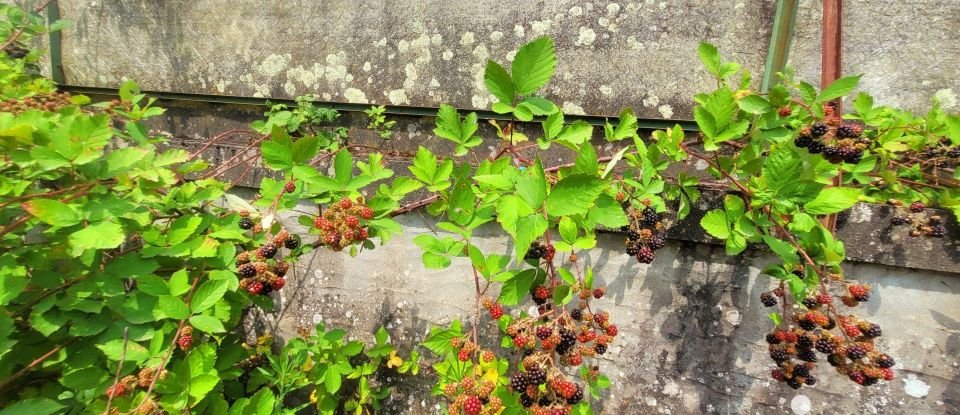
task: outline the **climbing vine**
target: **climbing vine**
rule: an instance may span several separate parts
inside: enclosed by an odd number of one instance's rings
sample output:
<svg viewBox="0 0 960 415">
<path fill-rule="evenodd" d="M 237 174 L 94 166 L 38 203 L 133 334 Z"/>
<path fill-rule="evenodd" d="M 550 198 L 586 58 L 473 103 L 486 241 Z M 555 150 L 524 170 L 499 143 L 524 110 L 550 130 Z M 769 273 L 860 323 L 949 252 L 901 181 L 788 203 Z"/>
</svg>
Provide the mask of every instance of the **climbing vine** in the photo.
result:
<svg viewBox="0 0 960 415">
<path fill-rule="evenodd" d="M 499 142 L 492 154 L 481 149 L 479 116 L 441 105 L 433 134 L 455 144 L 452 155 L 438 155 L 423 147 L 411 155 L 353 143 L 348 130 L 331 126 L 340 114 L 303 96 L 293 107 L 276 103 L 249 130 L 225 131 L 194 152 L 172 148 L 144 122 L 165 113 L 132 82 L 123 84 L 115 101 L 92 104 L 87 97 L 61 92 L 35 68 L 40 54 L 25 45 L 48 28 L 39 14 L 2 4 L 4 45 L 0 60 L 0 304 L 0 414 L 104 413 L 108 414 L 215 413 L 248 414 L 295 413 L 309 406 L 324 414 L 377 413 L 393 393 L 380 374 L 418 375 L 419 352 L 399 353 L 385 329 L 372 328 L 370 347 L 339 329 L 305 328 L 281 346 L 270 338 L 244 339 L 240 324 L 252 306 L 269 311 L 304 254 L 320 248 L 354 255 L 386 243 L 403 229 L 392 217 L 424 206 L 439 230 L 415 237 L 425 268 L 440 269 L 467 263 L 474 292 L 471 319 L 432 329 L 421 345 L 432 353 L 436 382 L 433 392 L 445 399 L 450 414 L 587 414 L 611 382 L 592 360 L 606 353 L 619 336 L 618 317 L 604 309 L 606 290 L 581 255 L 596 246 L 598 229 L 624 233 L 624 253 L 643 264 L 655 263 L 670 225 L 685 219 L 703 191 L 725 190 L 721 203 L 703 216 L 700 225 L 736 256 L 753 244 L 770 249 L 782 262 L 763 271 L 774 281 L 759 301 L 772 309 L 769 342 L 773 378 L 796 388 L 817 383 L 817 361 L 826 360 L 838 373 L 863 386 L 893 378 L 894 359 L 879 349 L 880 326 L 853 314 L 855 306 L 870 299 L 870 288 L 844 273 L 845 245 L 835 237 L 836 215 L 859 202 L 890 203 L 900 210 L 893 223 L 911 237 L 944 238 L 947 220 L 924 209 L 935 205 L 960 214 L 960 118 L 934 107 L 924 118 L 874 103 L 864 92 L 852 99 L 853 112 L 841 112 L 842 98 L 854 93 L 859 77 L 842 78 L 821 91 L 786 74 L 768 93 L 754 91 L 749 74 L 704 43 L 697 52 L 718 87 L 695 97 L 694 115 L 700 133 L 690 135 L 677 126 L 642 137 L 630 109 L 600 131 L 583 121 L 569 122 L 555 103 L 540 95 L 554 74 L 556 55 L 551 38 L 539 38 L 520 48 L 509 69 L 489 60 L 483 78 L 504 121 L 490 122 Z M 201 155 L 216 142 L 235 136 L 250 137 L 249 145 L 219 165 L 209 167 Z M 511 238 L 510 252 L 484 252 L 473 233 L 482 225 L 497 223 Z M 270 170 L 252 201 L 230 190 L 256 166 Z M 381 107 L 372 107 L 369 127 L 388 140 L 394 126 Z M 546 165 L 540 152 L 553 148 L 574 154 L 572 164 Z M 388 157 L 408 160 L 409 175 L 398 176 L 385 165 Z M 708 175 L 683 168 L 695 162 L 707 165 Z M 602 150 L 593 144 L 601 136 L 614 150 Z M 291 215 L 307 232 L 279 220 Z"/>
</svg>

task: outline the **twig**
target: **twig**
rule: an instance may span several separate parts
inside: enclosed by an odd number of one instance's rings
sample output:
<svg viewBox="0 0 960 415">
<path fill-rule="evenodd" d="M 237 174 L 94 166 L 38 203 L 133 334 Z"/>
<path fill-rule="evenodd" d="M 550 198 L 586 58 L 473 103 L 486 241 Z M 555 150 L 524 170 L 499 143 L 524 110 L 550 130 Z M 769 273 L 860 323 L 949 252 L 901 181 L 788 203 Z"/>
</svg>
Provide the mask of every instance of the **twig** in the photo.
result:
<svg viewBox="0 0 960 415">
<path fill-rule="evenodd" d="M 74 341 L 79 338 L 74 337 L 68 340 L 64 343 L 55 347 L 43 355 L 36 359 L 28 365 L 14 374 L 0 382 L 0 391 L 4 390 L 16 380 L 24 376 L 31 370 Z"/>
<path fill-rule="evenodd" d="M 219 134 L 207 140 L 205 144 L 195 151 L 188 157 L 187 161 L 193 160 L 214 144 L 222 140 L 231 135 L 236 134 L 260 134 L 255 132 L 239 129 L 232 129 Z M 267 136 L 263 136 L 261 140 L 265 138 Z"/>
<path fill-rule="evenodd" d="M 123 334 L 123 340 L 120 358 L 118 364 L 115 375 L 114 384 L 113 382 L 114 393 L 109 394 L 106 408 L 103 414 L 109 414 L 111 409 L 112 401 L 116 395 L 116 386 L 120 380 L 120 375 L 122 371 L 123 364 L 125 360 L 125 356 L 129 338 L 128 337 L 128 333 L 129 327 L 125 327 Z"/>
</svg>

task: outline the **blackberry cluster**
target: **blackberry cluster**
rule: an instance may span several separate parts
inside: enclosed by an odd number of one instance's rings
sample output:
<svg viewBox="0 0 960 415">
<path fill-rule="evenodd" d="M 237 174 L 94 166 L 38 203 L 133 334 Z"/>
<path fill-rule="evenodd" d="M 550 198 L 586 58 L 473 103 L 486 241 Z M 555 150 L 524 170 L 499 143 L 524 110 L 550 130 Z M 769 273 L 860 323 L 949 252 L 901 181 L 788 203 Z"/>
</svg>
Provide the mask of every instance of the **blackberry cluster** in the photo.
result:
<svg viewBox="0 0 960 415">
<path fill-rule="evenodd" d="M 369 235 L 367 227 L 361 222 L 374 219 L 374 211 L 366 206 L 363 198 L 359 197 L 355 200 L 344 198 L 337 202 L 332 204 L 324 211 L 322 215 L 315 218 L 314 225 L 320 232 L 320 244 L 324 245 L 335 251 L 340 251 L 345 248 L 356 243 L 360 243 L 367 239 Z"/>
<path fill-rule="evenodd" d="M 3 53 L 9 57 L 13 59 L 22 59 L 26 57 L 29 53 L 29 49 L 25 47 L 18 43 L 13 43 L 3 49 Z"/>
<path fill-rule="evenodd" d="M 29 110 L 37 110 L 51 112 L 56 112 L 64 107 L 73 105 L 71 94 L 67 92 L 52 92 L 48 94 L 37 95 L 20 99 L 9 99 L 4 101 L 0 101 L 0 112 L 9 112 L 17 115 Z"/>
<path fill-rule="evenodd" d="M 629 207 L 627 211 L 630 224 L 626 228 L 627 238 L 625 242 L 625 252 L 631 256 L 635 256 L 640 263 L 649 264 L 655 260 L 655 251 L 665 247 L 665 241 L 663 234 L 665 227 L 661 220 L 661 216 L 653 207 L 649 206 L 649 201 L 644 201 L 644 208 L 640 210 Z"/>
<path fill-rule="evenodd" d="M 278 246 L 287 246 L 288 241 L 294 238 L 285 231 L 280 231 L 277 235 L 254 250 L 240 252 L 236 257 L 237 273 L 240 278 L 239 288 L 252 295 L 267 295 L 274 291 L 282 289 L 286 283 L 284 277 L 289 269 L 289 263 L 282 259 L 274 259 L 278 252 Z"/>
<path fill-rule="evenodd" d="M 862 158 L 864 152 L 870 144 L 870 140 L 863 136 L 863 126 L 855 123 L 845 123 L 837 112 L 837 107 L 834 102 L 824 104 L 824 119 L 801 128 L 793 143 L 798 147 L 805 148 L 812 154 L 820 154 L 831 163 L 838 164 L 844 162 L 854 164 L 859 163 Z"/>
<path fill-rule="evenodd" d="M 818 381 L 813 374 L 820 353 L 826 356 L 826 360 L 840 374 L 863 386 L 869 386 L 880 381 L 893 379 L 893 359 L 875 349 L 875 340 L 883 333 L 879 325 L 848 315 L 840 314 L 834 306 L 832 295 L 826 291 L 802 299 L 803 308 L 789 307 L 786 321 L 766 336 L 770 356 L 777 367 L 771 373 L 772 377 L 796 389 L 806 385 L 813 385 Z M 847 289 L 841 297 L 845 305 L 852 306 L 869 299 L 870 290 L 868 286 L 846 283 L 839 274 L 835 278 L 840 280 Z M 778 296 L 783 296 L 783 292 L 777 292 Z"/>
<path fill-rule="evenodd" d="M 536 383 L 530 382 L 530 372 L 525 376 L 521 373 L 515 374 L 511 379 L 511 389 L 520 395 L 519 402 L 524 408 L 528 408 L 529 413 L 536 415 L 570 415 L 572 406 L 581 402 L 584 398 L 584 388 L 579 384 L 569 380 L 559 371 L 554 371 L 548 376 L 543 378 L 542 382 Z M 543 384 L 547 384 L 543 390 L 538 386 Z M 535 366 L 533 370 L 540 370 L 539 366 Z"/>
<path fill-rule="evenodd" d="M 556 249 L 552 244 L 545 244 L 539 241 L 533 241 L 525 254 L 524 259 L 533 260 L 545 259 L 547 261 L 552 261 L 555 255 Z"/>
<path fill-rule="evenodd" d="M 911 203 L 907 209 L 904 209 L 901 202 L 895 200 L 891 200 L 887 202 L 896 207 L 897 211 L 890 221 L 891 225 L 897 226 L 912 225 L 909 235 L 912 237 L 918 237 L 923 236 L 937 238 L 942 238 L 946 236 L 948 232 L 943 217 L 936 215 L 927 216 L 925 212 L 926 207 L 922 202 L 918 201 Z"/>
<path fill-rule="evenodd" d="M 492 381 L 467 376 L 459 382 L 448 383 L 442 388 L 444 396 L 450 401 L 446 412 L 452 415 L 474 415 L 499 413 L 504 407 L 502 400 L 493 394 L 496 386 Z"/>
</svg>

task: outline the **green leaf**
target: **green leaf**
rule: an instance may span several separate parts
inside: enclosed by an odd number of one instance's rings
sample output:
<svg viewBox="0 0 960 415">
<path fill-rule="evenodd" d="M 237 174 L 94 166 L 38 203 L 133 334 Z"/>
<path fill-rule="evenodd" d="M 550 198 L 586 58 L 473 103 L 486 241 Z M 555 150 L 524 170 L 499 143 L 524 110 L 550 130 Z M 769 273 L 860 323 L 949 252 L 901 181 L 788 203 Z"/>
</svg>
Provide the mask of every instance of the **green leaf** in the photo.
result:
<svg viewBox="0 0 960 415">
<path fill-rule="evenodd" d="M 633 113 L 631 109 L 627 108 L 622 111 L 619 116 L 619 121 L 615 129 L 613 129 L 611 134 L 605 138 L 609 141 L 618 141 L 623 139 L 636 137 L 638 128 L 638 119 Z"/>
<path fill-rule="evenodd" d="M 547 185 L 545 176 L 540 159 L 538 158 L 533 165 L 524 170 L 517 180 L 516 185 L 516 194 L 530 207 L 540 208 L 547 197 Z"/>
<path fill-rule="evenodd" d="M 113 339 L 102 344 L 96 345 L 104 354 L 107 358 L 113 361 L 119 361 L 121 356 L 124 352 L 124 343 L 123 339 Z M 149 351 L 139 344 L 133 341 L 127 341 L 125 349 L 124 361 L 133 361 L 139 363 L 150 357 Z"/>
<path fill-rule="evenodd" d="M 274 414 L 274 407 L 276 403 L 276 398 L 270 388 L 264 387 L 259 390 L 256 394 L 251 397 L 249 402 L 244 410 L 243 415 L 269 415 Z"/>
<path fill-rule="evenodd" d="M 701 220 L 700 224 L 709 234 L 719 239 L 727 239 L 730 235 L 730 230 L 725 211 L 720 209 L 713 209 L 706 214 Z"/>
<path fill-rule="evenodd" d="M 106 173 L 111 176 L 115 175 L 128 169 L 141 160 L 150 152 L 146 149 L 135 147 L 127 147 L 110 152 L 107 157 L 106 162 L 107 169 Z"/>
<path fill-rule="evenodd" d="M 29 398 L 31 399 L 18 400 L 0 411 L 0 415 L 47 415 L 56 413 L 66 407 L 51 399 L 45 398 Z"/>
<path fill-rule="evenodd" d="M 191 309 L 194 314 L 199 313 L 211 307 L 224 296 L 227 290 L 228 283 L 224 280 L 208 280 L 199 286 L 194 295 L 191 301 Z"/>
<path fill-rule="evenodd" d="M 115 248 L 121 244 L 124 240 L 124 233 L 123 229 L 119 224 L 111 222 L 99 222 L 74 233 L 69 236 L 69 240 L 75 255 L 87 249 L 108 249 Z"/>
<path fill-rule="evenodd" d="M 486 66 L 484 74 L 484 83 L 488 91 L 498 99 L 502 104 L 512 105 L 515 97 L 515 90 L 513 81 L 509 73 L 499 64 L 491 60 L 488 60 Z"/>
<path fill-rule="evenodd" d="M 274 127 L 275 136 L 270 140 L 264 141 L 261 145 L 261 152 L 264 163 L 269 167 L 275 170 L 288 170 L 292 168 L 294 164 L 293 153 L 293 145 L 291 141 L 284 131 L 278 127 Z"/>
<path fill-rule="evenodd" d="M 438 355 L 443 355 L 454 349 L 453 348 L 450 343 L 451 338 L 462 336 L 462 327 L 459 320 L 454 320 L 447 329 L 438 327 L 432 327 L 429 334 L 422 344 L 425 347 Z"/>
<path fill-rule="evenodd" d="M 580 174 L 574 174 L 563 179 L 554 187 L 546 200 L 547 212 L 553 216 L 563 216 L 587 213 L 605 187 L 603 181 L 594 175 Z"/>
<path fill-rule="evenodd" d="M 414 158 L 413 164 L 409 168 L 416 178 L 429 185 L 434 183 L 434 177 L 437 171 L 437 159 L 435 155 L 423 146 L 420 146 Z"/>
<path fill-rule="evenodd" d="M 823 190 L 819 193 L 815 199 L 805 204 L 803 209 L 809 214 L 830 214 L 839 212 L 847 209 L 856 204 L 862 193 L 862 189 L 843 187 L 831 187 Z"/>
<path fill-rule="evenodd" d="M 788 242 L 767 235 L 763 235 L 762 238 L 768 247 L 769 247 L 782 259 L 786 262 L 792 264 L 798 263 L 797 249 Z"/>
<path fill-rule="evenodd" d="M 549 37 L 541 37 L 522 46 L 517 53 L 511 67 L 512 77 L 516 91 L 521 95 L 528 95 L 542 88 L 552 76 L 556 62 L 556 55 L 553 40 Z"/>
<path fill-rule="evenodd" d="M 578 230 L 576 225 L 573 220 L 566 216 L 560 219 L 558 227 L 561 236 L 567 243 L 572 243 L 577 239 Z"/>
<path fill-rule="evenodd" d="M 162 313 L 162 317 L 178 320 L 187 319 L 190 315 L 190 311 L 184 302 L 177 297 L 166 295 L 158 296 L 157 307 L 156 311 Z"/>
<path fill-rule="evenodd" d="M 698 55 L 705 68 L 711 73 L 719 77 L 721 60 L 717 49 L 714 45 L 705 42 L 701 42 L 697 50 Z"/>
<path fill-rule="evenodd" d="M 464 178 L 457 181 L 453 188 L 450 198 L 447 213 L 452 221 L 462 226 L 469 224 L 474 215 L 475 207 L 475 200 L 472 188 L 469 179 Z"/>
<path fill-rule="evenodd" d="M 594 225 L 598 224 L 613 229 L 618 228 L 628 224 L 628 219 L 620 204 L 612 197 L 606 194 L 601 194 L 596 200 L 595 206 L 590 209 L 586 219 L 588 223 Z"/>
<path fill-rule="evenodd" d="M 541 97 L 537 97 L 533 96 L 522 99 L 517 105 L 517 107 L 524 107 L 534 115 L 539 116 L 549 116 L 559 111 L 558 107 L 551 101 Z"/>
<path fill-rule="evenodd" d="M 317 136 L 308 136 L 300 139 L 293 143 L 292 154 L 292 162 L 301 164 L 308 162 L 318 155 L 320 141 Z"/>
<path fill-rule="evenodd" d="M 349 183 L 352 176 L 353 161 L 350 153 L 345 150 L 341 150 L 336 156 L 334 161 L 335 175 L 336 181 L 345 187 Z"/>
<path fill-rule="evenodd" d="M 189 318 L 190 324 L 197 329 L 208 334 L 225 333 L 226 330 L 220 320 L 214 317 L 205 315 L 195 315 Z"/>
<path fill-rule="evenodd" d="M 771 110 L 773 108 L 767 100 L 757 95 L 750 95 L 743 98 L 737 102 L 740 109 L 747 113 L 756 114 L 762 114 Z"/>
<path fill-rule="evenodd" d="M 30 214 L 48 224 L 55 226 L 70 226 L 79 223 L 82 218 L 80 214 L 71 206 L 57 200 L 49 199 L 35 199 L 22 204 L 22 208 Z"/>
<path fill-rule="evenodd" d="M 517 257 L 522 257 L 529 247 L 532 242 L 544 234 L 548 226 L 547 221 L 542 215 L 536 214 L 520 218 L 517 224 L 517 229 L 515 237 L 515 249 Z"/>
<path fill-rule="evenodd" d="M 503 283 L 498 302 L 505 306 L 513 306 L 518 304 L 528 293 L 541 270 L 538 268 L 536 269 L 529 269 L 517 272 L 513 277 Z"/>
<path fill-rule="evenodd" d="M 817 97 L 817 101 L 827 101 L 850 94 L 857 86 L 862 75 L 856 75 L 854 76 L 849 76 L 838 79 L 825 88 L 821 92 Z"/>
</svg>

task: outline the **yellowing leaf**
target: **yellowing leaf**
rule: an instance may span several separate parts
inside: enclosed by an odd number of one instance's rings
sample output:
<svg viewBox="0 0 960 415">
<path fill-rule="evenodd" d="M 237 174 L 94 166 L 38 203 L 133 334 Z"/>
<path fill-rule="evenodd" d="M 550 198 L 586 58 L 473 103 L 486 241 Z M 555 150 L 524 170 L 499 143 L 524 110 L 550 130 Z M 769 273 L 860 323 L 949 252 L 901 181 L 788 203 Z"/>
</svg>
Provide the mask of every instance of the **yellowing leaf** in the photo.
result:
<svg viewBox="0 0 960 415">
<path fill-rule="evenodd" d="M 482 380 L 487 381 L 489 381 L 495 384 L 499 378 L 499 374 L 497 370 L 493 367 L 490 367 L 482 377 Z"/>
<path fill-rule="evenodd" d="M 394 351 L 391 351 L 390 356 L 387 363 L 387 367 L 389 368 L 393 368 L 398 367 L 403 364 L 403 360 L 398 356 L 396 350 L 392 350 Z"/>
</svg>

